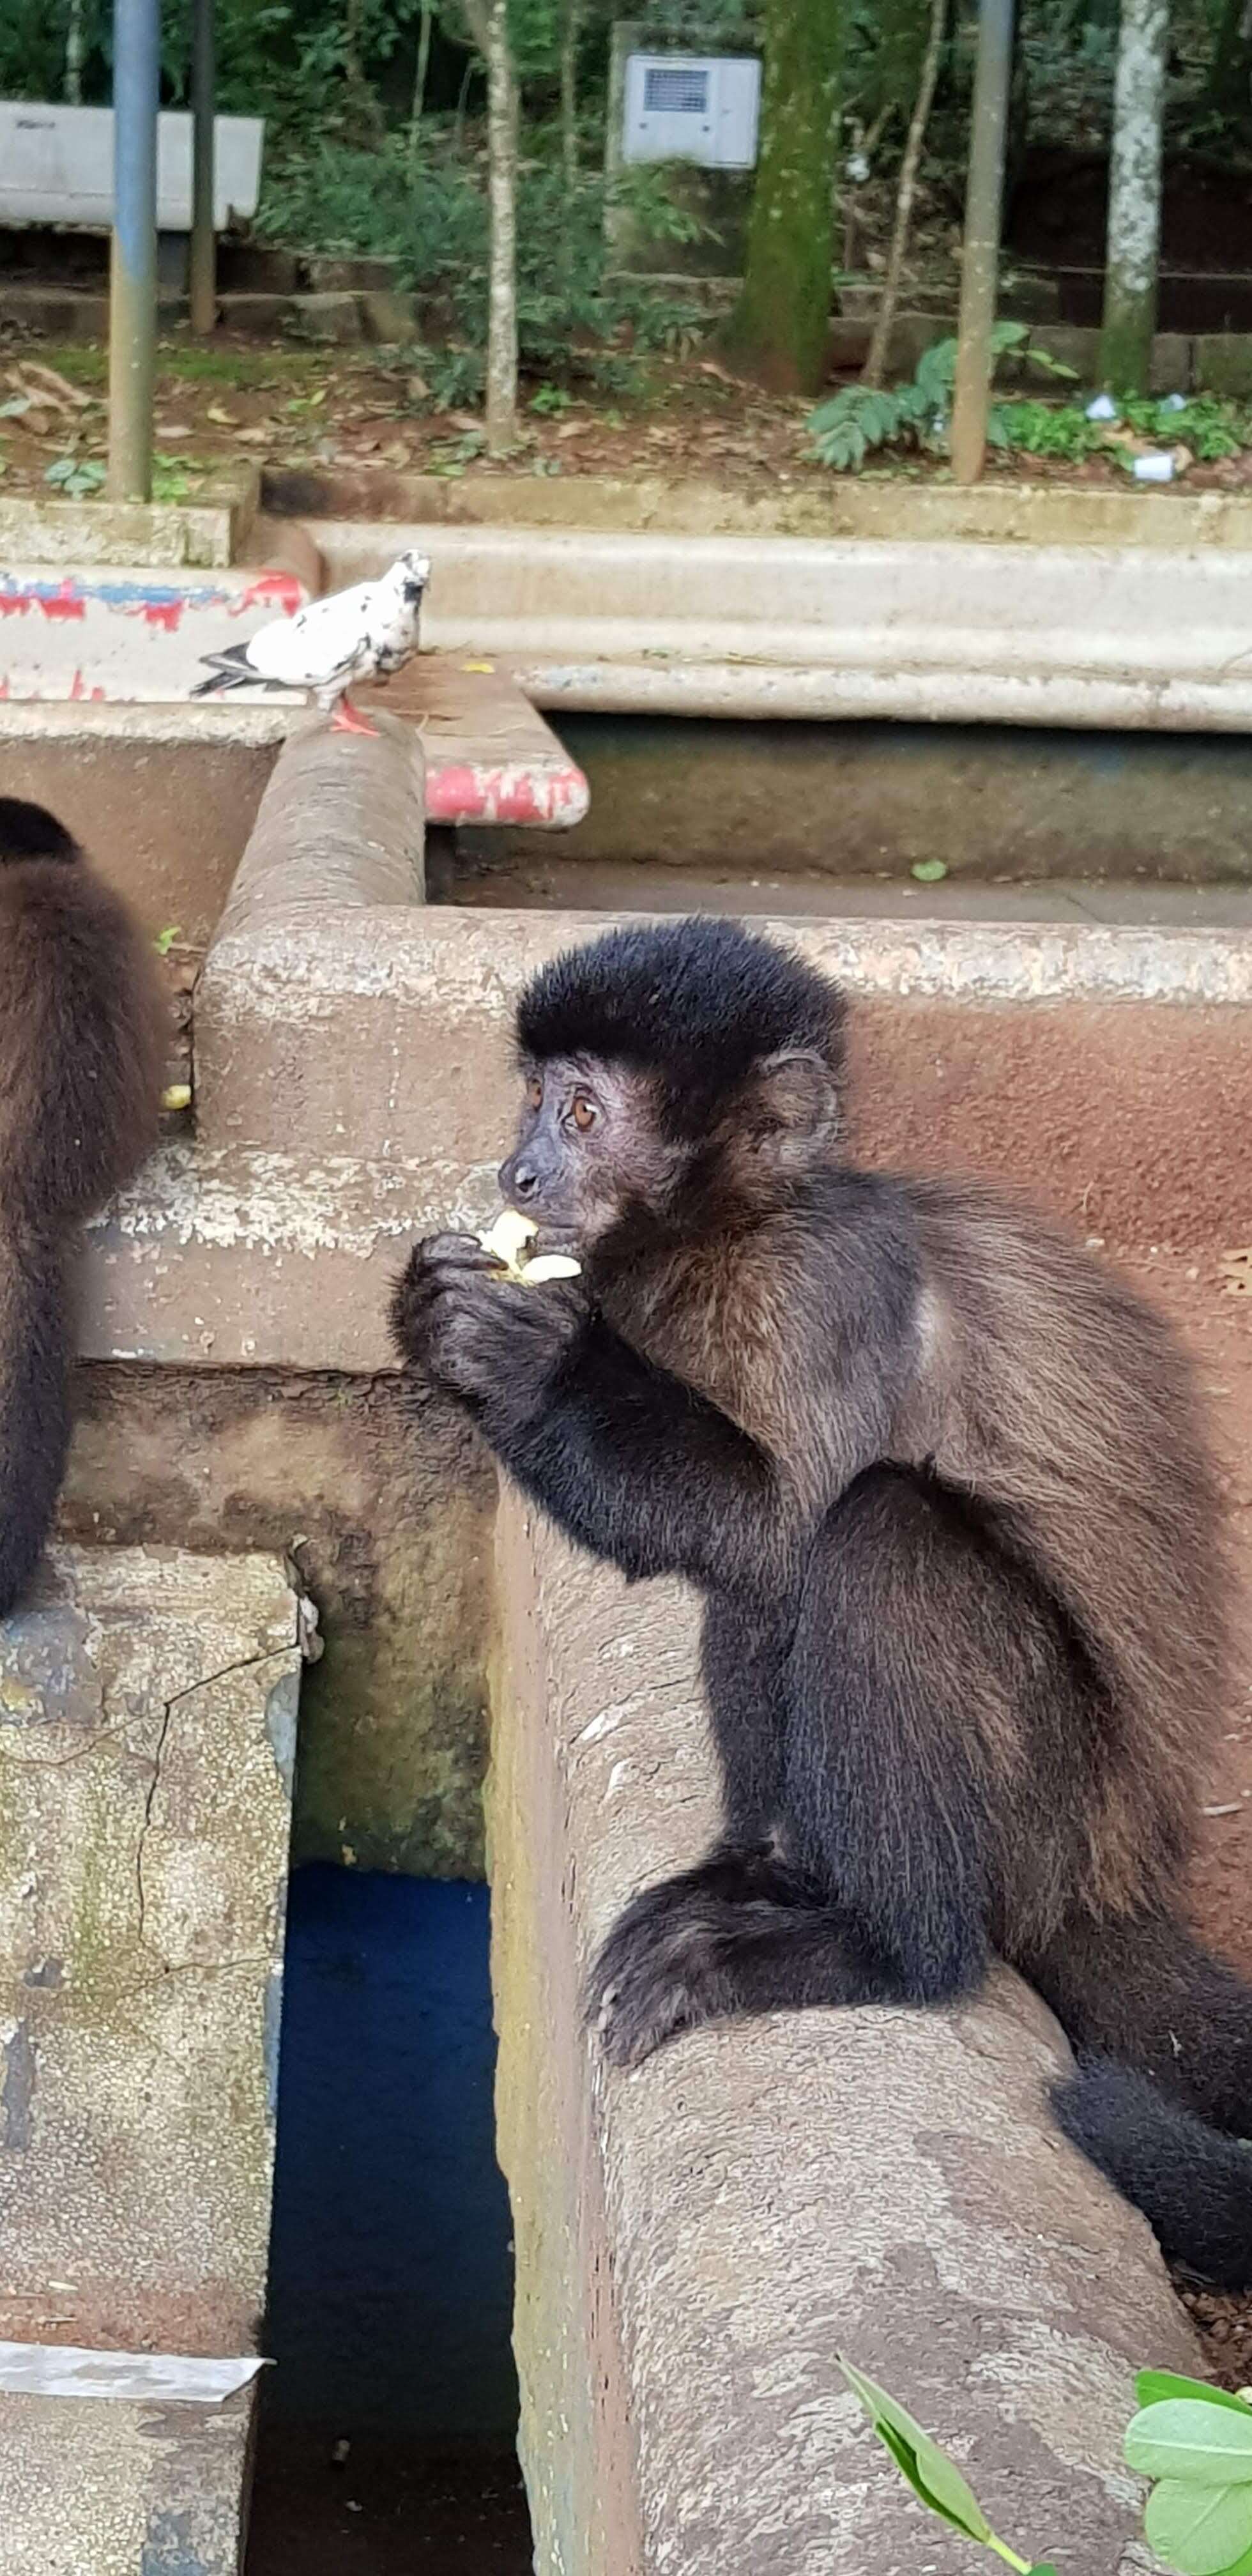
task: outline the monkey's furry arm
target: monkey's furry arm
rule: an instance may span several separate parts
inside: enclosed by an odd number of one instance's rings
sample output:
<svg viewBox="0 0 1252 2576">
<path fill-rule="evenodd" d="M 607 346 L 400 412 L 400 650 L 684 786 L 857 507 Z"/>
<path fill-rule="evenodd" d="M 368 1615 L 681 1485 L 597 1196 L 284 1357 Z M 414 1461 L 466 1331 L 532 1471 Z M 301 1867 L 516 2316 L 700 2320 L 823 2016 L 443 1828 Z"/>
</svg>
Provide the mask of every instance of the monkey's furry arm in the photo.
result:
<svg viewBox="0 0 1252 2576">
<path fill-rule="evenodd" d="M 574 1539 L 635 1577 L 678 1572 L 699 1585 L 771 1597 L 786 1583 L 801 1535 L 798 1516 L 764 1451 L 709 1402 L 672 1375 L 642 1359 L 587 1306 L 578 1284 L 528 1288 L 505 1283 L 476 1245 L 442 1237 L 416 1251 L 392 1301 L 392 1330 L 400 1353 L 464 1403 L 504 1467 Z"/>
</svg>

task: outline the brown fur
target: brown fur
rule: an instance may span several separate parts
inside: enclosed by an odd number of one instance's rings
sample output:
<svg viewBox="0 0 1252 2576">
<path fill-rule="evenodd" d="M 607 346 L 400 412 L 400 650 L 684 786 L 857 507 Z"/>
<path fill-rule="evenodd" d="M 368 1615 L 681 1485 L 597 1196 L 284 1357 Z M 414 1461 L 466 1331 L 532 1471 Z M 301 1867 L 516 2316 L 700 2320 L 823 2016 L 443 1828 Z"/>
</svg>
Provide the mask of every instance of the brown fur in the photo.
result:
<svg viewBox="0 0 1252 2576">
<path fill-rule="evenodd" d="M 58 1493 L 68 1437 L 68 1276 L 70 1248 L 82 1220 L 131 1173 L 156 1138 L 165 1037 L 165 1009 L 153 956 L 121 900 L 99 880 L 42 811 L 0 800 L 0 1616 L 18 1601 L 44 1544 Z M 31 847 L 57 854 L 26 856 Z"/>
</svg>

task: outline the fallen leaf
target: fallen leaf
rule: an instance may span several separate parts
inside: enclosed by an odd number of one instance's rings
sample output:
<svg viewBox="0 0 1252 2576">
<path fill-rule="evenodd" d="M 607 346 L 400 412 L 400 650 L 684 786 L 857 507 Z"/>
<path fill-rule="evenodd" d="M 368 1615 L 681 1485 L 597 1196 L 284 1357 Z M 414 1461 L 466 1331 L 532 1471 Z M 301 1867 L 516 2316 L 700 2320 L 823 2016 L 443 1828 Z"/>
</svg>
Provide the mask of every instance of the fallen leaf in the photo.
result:
<svg viewBox="0 0 1252 2576">
<path fill-rule="evenodd" d="M 558 441 L 564 442 L 574 437 L 584 434 L 591 424 L 580 419 L 563 423 L 555 432 L 555 436 Z"/>
<path fill-rule="evenodd" d="M 255 445 L 268 443 L 274 433 L 270 427 L 258 425 L 238 429 L 236 435 L 241 442 Z"/>
<path fill-rule="evenodd" d="M 48 435 L 57 425 L 54 416 L 50 411 L 31 408 L 24 415 L 24 426 L 29 433 L 38 438 Z"/>
<path fill-rule="evenodd" d="M 464 672 L 472 674 L 489 674 L 494 672 L 496 666 L 491 662 L 483 660 L 470 660 L 461 665 Z"/>
<path fill-rule="evenodd" d="M 446 415 L 451 425 L 465 432 L 477 434 L 481 432 L 483 424 L 480 418 L 462 411 L 453 411 Z"/>
<path fill-rule="evenodd" d="M 74 386 L 58 371 L 41 362 L 25 359 L 10 371 L 12 381 L 34 386 L 45 402 L 50 400 L 58 409 L 80 412 L 92 408 L 93 397 Z"/>
<path fill-rule="evenodd" d="M 181 439 L 190 437 L 193 433 L 191 425 L 177 421 L 157 421 L 155 427 L 158 435 L 166 438 Z"/>
<path fill-rule="evenodd" d="M 410 463 L 410 450 L 403 441 L 396 439 L 381 449 L 382 460 L 395 467 L 404 467 Z"/>
<path fill-rule="evenodd" d="M 205 415 L 208 420 L 233 429 L 239 428 L 238 418 L 219 405 L 210 405 Z"/>
<path fill-rule="evenodd" d="M 947 864 L 940 859 L 930 859 L 915 863 L 911 866 L 910 873 L 915 880 L 926 884 L 939 882 L 946 878 L 948 871 Z"/>
</svg>

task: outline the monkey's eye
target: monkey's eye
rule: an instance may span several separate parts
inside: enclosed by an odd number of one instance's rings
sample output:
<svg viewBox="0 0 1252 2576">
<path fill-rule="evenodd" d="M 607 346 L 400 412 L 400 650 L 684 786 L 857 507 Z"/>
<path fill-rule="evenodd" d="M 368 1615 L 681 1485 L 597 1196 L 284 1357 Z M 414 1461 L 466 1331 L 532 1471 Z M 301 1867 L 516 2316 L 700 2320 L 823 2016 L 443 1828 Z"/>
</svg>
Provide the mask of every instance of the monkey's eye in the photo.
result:
<svg viewBox="0 0 1252 2576">
<path fill-rule="evenodd" d="M 543 1086 L 538 1077 L 531 1076 L 526 1085 L 526 1096 L 528 1104 L 532 1110 L 537 1111 L 542 1107 L 543 1097 Z"/>
<path fill-rule="evenodd" d="M 576 1094 L 572 1103 L 571 1112 L 574 1125 L 580 1133 L 587 1133 L 595 1125 L 598 1112 L 595 1105 L 586 1095 Z"/>
</svg>

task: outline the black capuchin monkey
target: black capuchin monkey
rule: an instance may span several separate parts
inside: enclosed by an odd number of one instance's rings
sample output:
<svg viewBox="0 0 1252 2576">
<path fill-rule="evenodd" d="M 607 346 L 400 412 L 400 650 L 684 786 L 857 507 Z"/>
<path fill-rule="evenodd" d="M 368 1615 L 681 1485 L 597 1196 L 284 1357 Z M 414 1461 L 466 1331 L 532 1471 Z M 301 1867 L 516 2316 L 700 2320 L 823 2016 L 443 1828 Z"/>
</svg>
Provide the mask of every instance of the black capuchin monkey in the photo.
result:
<svg viewBox="0 0 1252 2576">
<path fill-rule="evenodd" d="M 543 1287 L 508 1284 L 475 1241 L 442 1236 L 415 1251 L 393 1303 L 401 1357 L 459 1399 L 510 1474 L 573 1538 L 633 1576 L 682 1575 L 704 1593 L 704 1672 L 725 1797 L 723 1839 L 697 1868 L 636 1896 L 610 1934 L 591 1979 L 589 2007 L 610 2060 L 624 2066 L 709 2017 L 842 2002 L 940 2004 L 975 1991 L 994 1952 L 1016 1965 L 1058 2012 L 1079 2062 L 1054 2098 L 1062 2128 L 1150 2218 L 1168 2254 L 1225 2285 L 1252 2280 L 1252 1990 L 1195 1942 L 1178 1909 L 1205 1758 L 1224 1704 L 1223 1567 L 1215 1487 L 1186 1356 L 1164 1320 L 1046 1224 L 985 1187 L 853 1169 L 839 1148 L 844 1003 L 820 973 L 727 920 L 617 930 L 539 972 L 516 1013 L 525 1108 L 502 1190 L 540 1224 L 539 1248 L 575 1248 L 583 1276 Z"/>
<path fill-rule="evenodd" d="M 92 873 L 73 839 L 48 811 L 19 799 L 0 798 L 0 1617 L 17 1607 L 40 1559 L 53 1519 L 68 1449 L 72 1258 L 80 1224 L 137 1166 L 156 1136 L 165 1042 L 165 1012 L 154 960 L 122 901 Z"/>
</svg>

